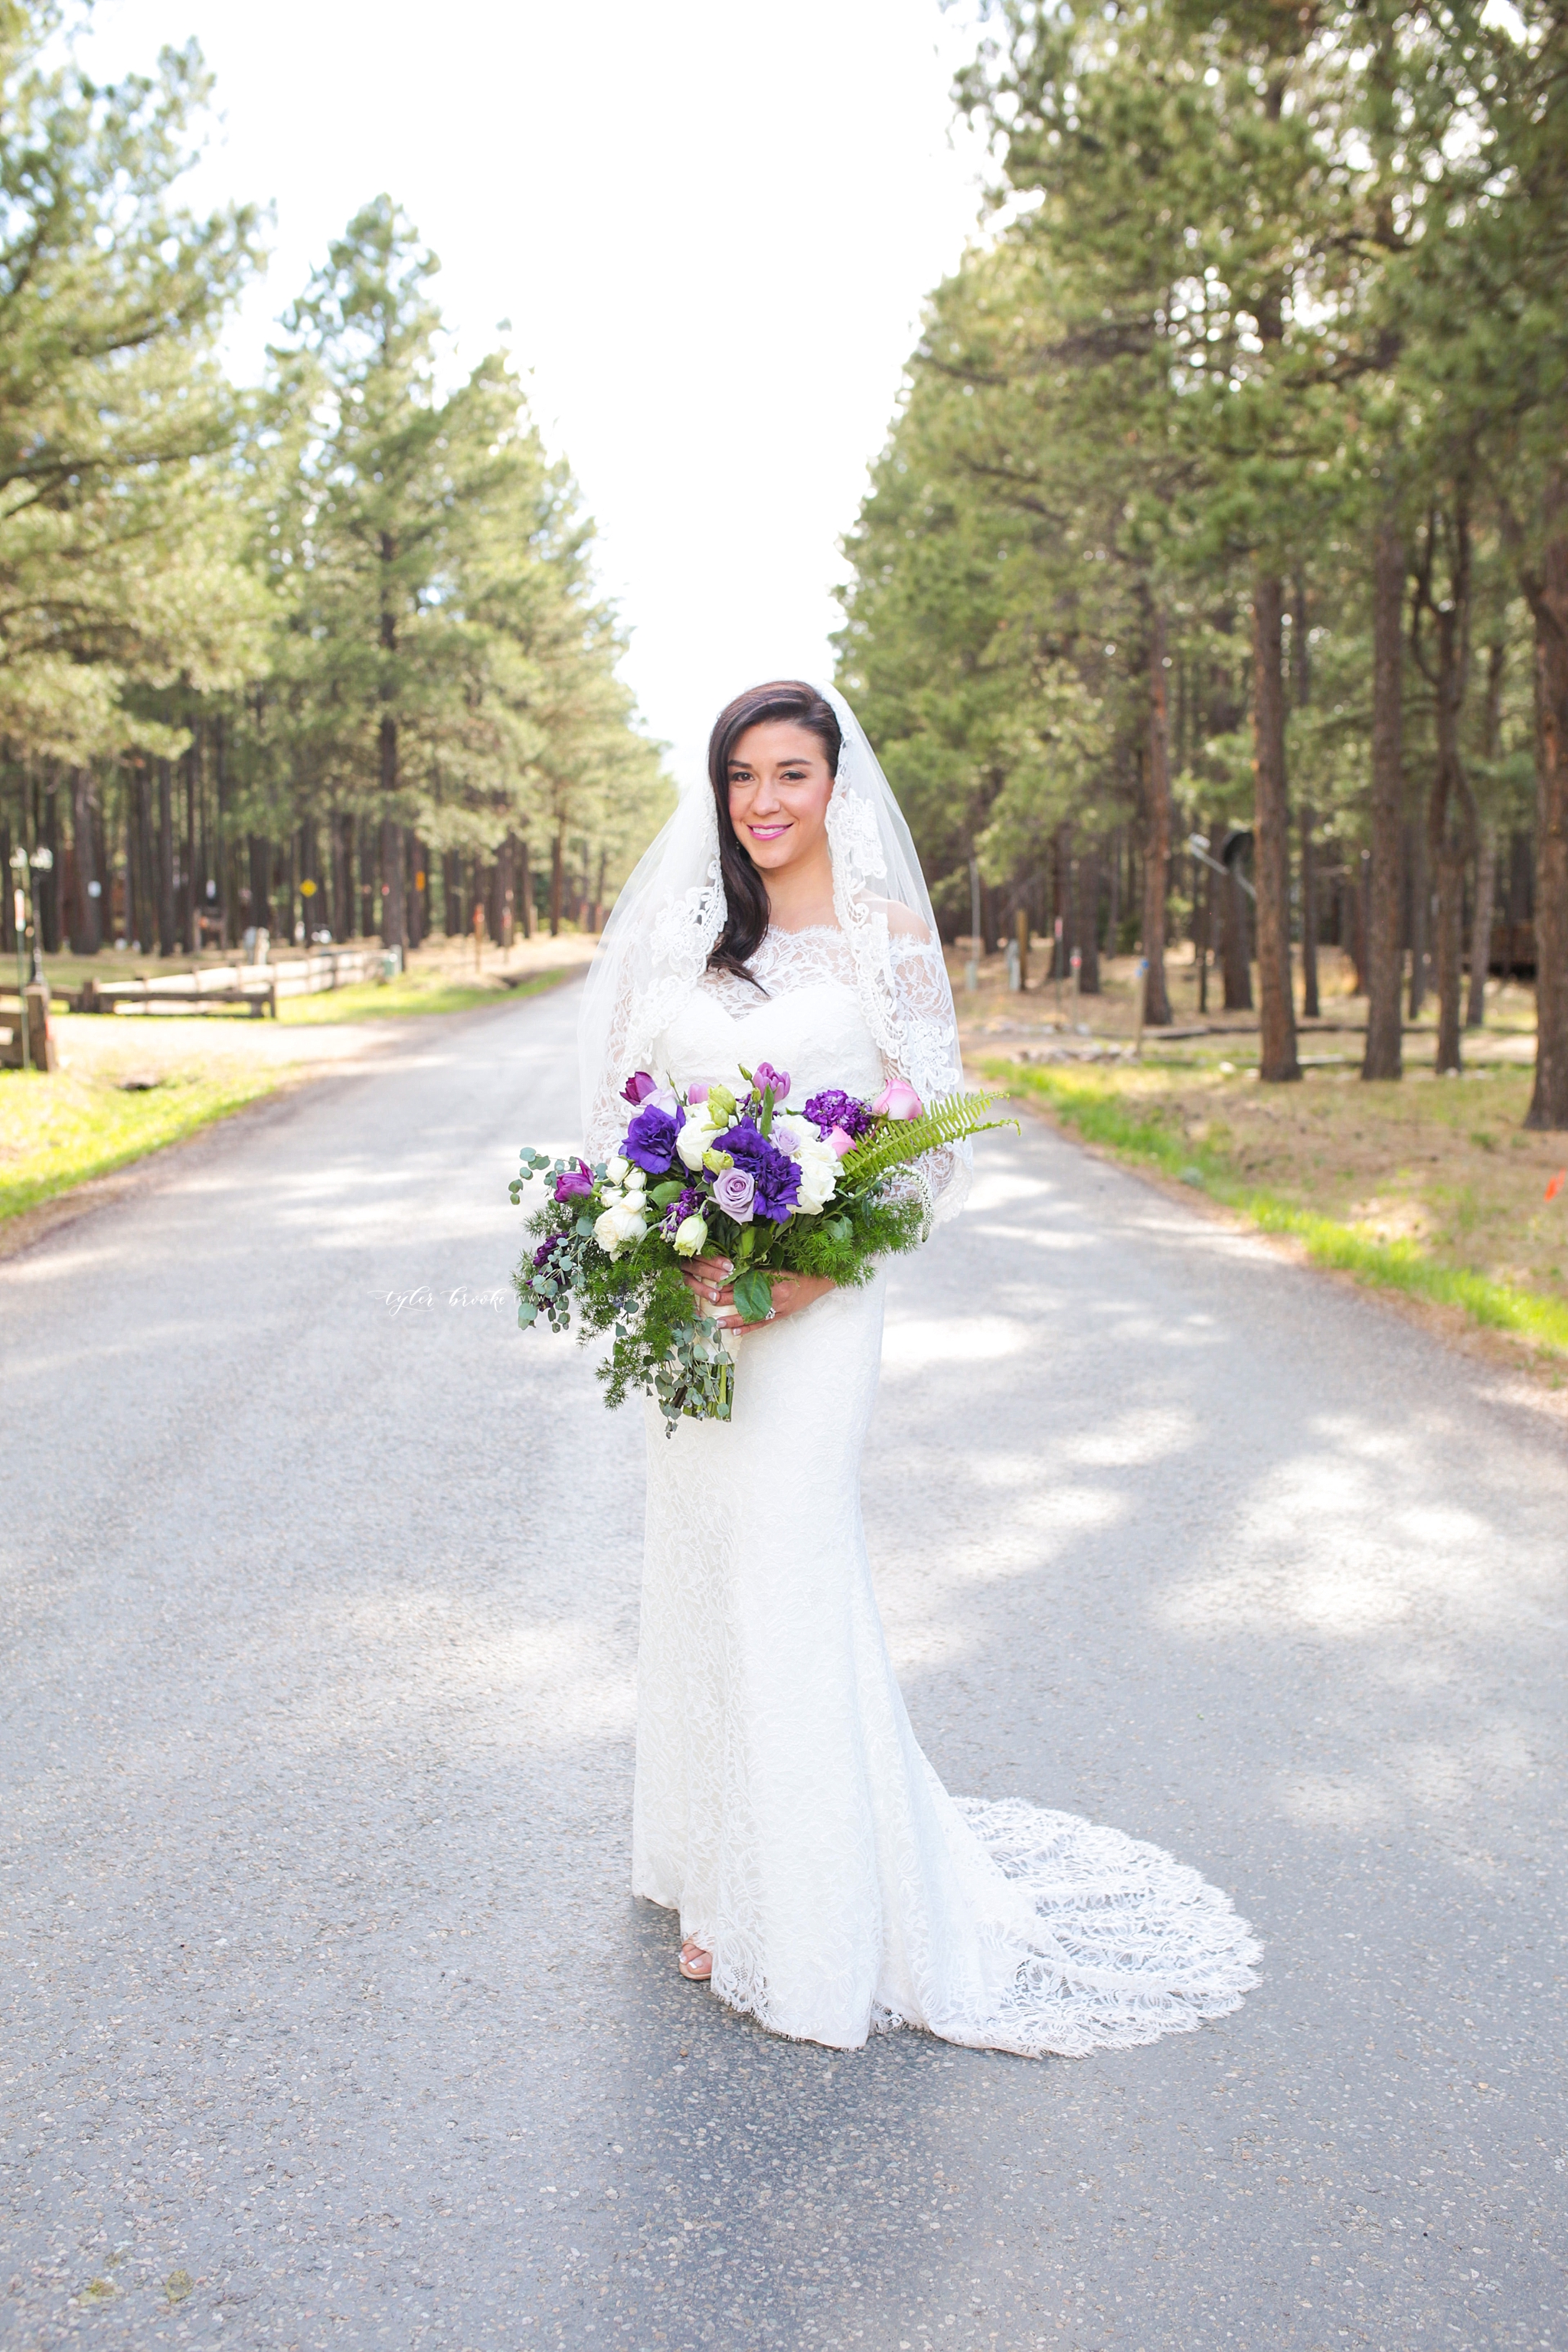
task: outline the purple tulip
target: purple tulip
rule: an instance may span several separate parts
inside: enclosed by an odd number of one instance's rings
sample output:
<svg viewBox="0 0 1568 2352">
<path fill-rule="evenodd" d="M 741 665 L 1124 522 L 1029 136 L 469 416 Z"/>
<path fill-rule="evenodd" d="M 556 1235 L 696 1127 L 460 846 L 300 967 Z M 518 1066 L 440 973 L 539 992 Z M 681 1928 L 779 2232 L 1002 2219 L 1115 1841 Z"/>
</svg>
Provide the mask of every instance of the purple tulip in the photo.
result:
<svg viewBox="0 0 1568 2352">
<path fill-rule="evenodd" d="M 563 1203 L 588 1196 L 593 1192 L 595 1180 L 591 1170 L 586 1162 L 578 1158 L 575 1166 L 566 1168 L 557 1177 L 553 1189 L 553 1199 Z"/>
<path fill-rule="evenodd" d="M 776 1070 L 764 1060 L 758 1065 L 753 1075 L 753 1084 L 759 1095 L 771 1088 L 776 1104 L 784 1104 L 787 1099 L 791 1082 L 789 1073 Z"/>
<path fill-rule="evenodd" d="M 918 1093 L 905 1082 L 893 1079 L 872 1102 L 872 1110 L 879 1115 L 900 1120 L 911 1120 L 922 1115 L 923 1106 Z"/>
<path fill-rule="evenodd" d="M 706 1082 L 693 1082 L 689 1088 L 687 1098 L 689 1105 L 695 1106 L 702 1104 L 709 1098 L 710 1087 Z"/>
<path fill-rule="evenodd" d="M 648 1096 L 657 1091 L 657 1081 L 647 1072 L 637 1072 L 630 1077 L 621 1091 L 621 1097 L 635 1107 L 639 1107 Z"/>
<path fill-rule="evenodd" d="M 716 1205 L 735 1223 L 745 1223 L 752 1220 L 756 1180 L 752 1174 L 739 1168 L 731 1168 L 721 1172 L 714 1181 L 713 1196 Z"/>
</svg>

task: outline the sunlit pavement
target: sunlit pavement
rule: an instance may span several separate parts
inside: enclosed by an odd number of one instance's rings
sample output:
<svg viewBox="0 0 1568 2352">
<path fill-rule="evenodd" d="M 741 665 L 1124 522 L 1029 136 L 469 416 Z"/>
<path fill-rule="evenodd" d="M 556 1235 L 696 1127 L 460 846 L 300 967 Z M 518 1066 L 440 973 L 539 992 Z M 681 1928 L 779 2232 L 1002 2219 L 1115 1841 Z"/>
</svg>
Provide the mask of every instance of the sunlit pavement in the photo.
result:
<svg viewBox="0 0 1568 2352">
<path fill-rule="evenodd" d="M 640 1419 L 602 1412 L 588 1360 L 567 1342 L 516 1332 L 505 1283 L 521 1224 L 504 1191 L 521 1142 L 573 1142 L 574 991 L 423 1031 L 405 1056 L 265 1106 L 167 1160 L 154 1181 L 0 1267 L 4 1368 L 3 2035 L 5 2343 L 463 2346 L 1164 2348 L 1563 2347 L 1563 1716 L 1568 1456 L 1560 1425 L 1386 1312 L 1188 1213 L 1046 1132 L 986 1139 L 972 1212 L 896 1274 L 866 1506 L 886 1613 L 917 1729 L 957 1793 L 1027 1795 L 1159 1840 L 1230 1890 L 1267 1942 L 1264 1980 L 1235 2018 L 1130 2054 L 1038 2064 L 897 2035 L 851 2055 L 773 2041 L 677 1978 L 673 1923 L 626 1894 L 640 1510 Z M 811 1539 L 811 1471 L 778 1430 L 778 1504 Z"/>
</svg>

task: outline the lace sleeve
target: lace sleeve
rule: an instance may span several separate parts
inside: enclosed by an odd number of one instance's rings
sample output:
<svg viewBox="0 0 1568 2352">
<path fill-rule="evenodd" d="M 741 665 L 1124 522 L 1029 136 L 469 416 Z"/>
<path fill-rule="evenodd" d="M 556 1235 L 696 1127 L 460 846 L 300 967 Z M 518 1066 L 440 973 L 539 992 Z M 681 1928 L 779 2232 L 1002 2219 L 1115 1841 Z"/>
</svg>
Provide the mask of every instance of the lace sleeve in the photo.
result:
<svg viewBox="0 0 1568 2352">
<path fill-rule="evenodd" d="M 963 1082 L 954 1003 L 939 940 L 910 933 L 892 933 L 889 941 L 896 997 L 895 1051 L 884 1055 L 890 1077 L 903 1078 L 927 1103 L 961 1089 Z M 967 1194 L 972 1171 L 972 1146 L 966 1143 L 927 1154 L 907 1171 L 908 1181 L 925 1201 L 929 1224 L 935 1225 L 958 1213 Z"/>
</svg>

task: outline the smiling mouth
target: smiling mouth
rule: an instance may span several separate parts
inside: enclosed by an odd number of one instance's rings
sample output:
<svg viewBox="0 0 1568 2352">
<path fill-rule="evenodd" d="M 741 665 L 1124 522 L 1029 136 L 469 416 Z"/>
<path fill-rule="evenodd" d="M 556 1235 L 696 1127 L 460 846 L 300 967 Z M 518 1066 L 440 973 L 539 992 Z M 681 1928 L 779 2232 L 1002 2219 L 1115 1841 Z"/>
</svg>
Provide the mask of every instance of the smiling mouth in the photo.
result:
<svg viewBox="0 0 1568 2352">
<path fill-rule="evenodd" d="M 770 826 L 752 824 L 748 828 L 758 841 L 769 841 L 782 836 L 789 828 L 787 823 Z"/>
</svg>

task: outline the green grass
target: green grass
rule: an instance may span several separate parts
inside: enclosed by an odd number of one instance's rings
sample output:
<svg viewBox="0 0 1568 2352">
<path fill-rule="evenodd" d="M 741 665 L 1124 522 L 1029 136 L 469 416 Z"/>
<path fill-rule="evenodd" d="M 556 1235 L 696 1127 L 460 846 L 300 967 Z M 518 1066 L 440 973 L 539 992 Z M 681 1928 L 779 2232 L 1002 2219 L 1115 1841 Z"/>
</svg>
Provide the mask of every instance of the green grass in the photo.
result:
<svg viewBox="0 0 1568 2352">
<path fill-rule="evenodd" d="M 1350 1275 L 1360 1282 L 1458 1308 L 1478 1325 L 1515 1334 L 1542 1350 L 1568 1356 L 1568 1304 L 1465 1269 L 1441 1266 L 1415 1242 L 1380 1240 L 1352 1224 L 1301 1208 L 1237 1175 L 1223 1150 L 1173 1132 L 1094 1080 L 1002 1060 L 987 1060 L 979 1065 L 984 1075 L 1039 1101 L 1061 1124 L 1119 1158 L 1187 1183 L 1244 1216 L 1261 1231 L 1294 1237 L 1312 1262 Z"/>
<path fill-rule="evenodd" d="M 111 1084 L 78 1079 L 64 1072 L 51 1076 L 9 1071 L 0 1077 L 0 1223 L 190 1136 L 276 1088 L 289 1074 L 273 1065 L 209 1076 L 173 1075 L 144 1092 L 128 1092 Z"/>
<path fill-rule="evenodd" d="M 320 1024 L 419 1014 L 457 1013 L 519 1000 L 543 992 L 571 975 L 567 967 L 538 972 L 510 986 L 499 978 L 468 984 L 441 973 L 406 973 L 390 981 L 356 983 L 338 990 L 279 999 L 277 1018 L 285 1025 Z"/>
</svg>

